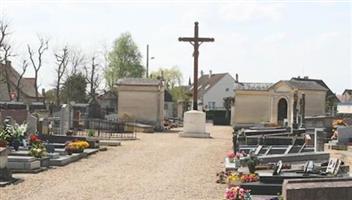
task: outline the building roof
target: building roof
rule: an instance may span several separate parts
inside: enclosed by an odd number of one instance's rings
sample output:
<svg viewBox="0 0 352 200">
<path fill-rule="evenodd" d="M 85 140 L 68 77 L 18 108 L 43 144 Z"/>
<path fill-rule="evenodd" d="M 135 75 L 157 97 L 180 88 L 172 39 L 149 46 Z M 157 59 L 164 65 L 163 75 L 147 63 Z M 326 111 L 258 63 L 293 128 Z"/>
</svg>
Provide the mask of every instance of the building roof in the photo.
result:
<svg viewBox="0 0 352 200">
<path fill-rule="evenodd" d="M 198 89 L 197 94 L 198 92 L 198 97 L 201 97 L 215 85 L 225 76 L 229 73 L 219 73 L 217 74 L 210 74 L 212 75 L 206 74 L 202 75 L 198 80 Z M 190 90 L 193 90 L 193 84 L 190 88 Z"/>
<path fill-rule="evenodd" d="M 235 90 L 242 90 L 261 91 L 266 91 L 278 84 L 281 83 L 285 83 L 291 87 L 296 89 L 305 90 L 318 90 L 327 91 L 328 89 L 313 81 L 294 80 L 290 79 L 292 80 L 282 80 L 274 84 L 275 83 L 263 83 L 245 82 L 241 82 L 235 83 Z"/>
<path fill-rule="evenodd" d="M 348 95 L 352 95 L 352 89 L 345 89 L 343 93 L 343 95 L 348 94 Z"/>
<path fill-rule="evenodd" d="M 151 86 L 149 85 L 155 86 L 160 85 L 160 80 L 156 80 L 143 78 L 122 78 L 124 79 L 120 79 L 117 81 L 117 85 L 147 85 Z"/>
<path fill-rule="evenodd" d="M 20 84 L 21 92 L 28 97 L 35 97 L 36 94 L 34 85 L 35 81 L 35 79 L 33 78 L 27 78 L 23 77 Z M 15 91 L 15 88 L 17 84 L 18 78 L 19 80 L 20 74 L 12 67 L 11 63 L 9 67 L 8 66 L 9 71 L 8 71 L 10 79 L 11 85 L 13 86 L 12 90 Z M 2 74 L 5 68 L 5 65 L 0 63 L 0 70 Z M 39 97 L 42 97 L 40 93 L 38 93 Z"/>
<path fill-rule="evenodd" d="M 327 89 L 327 97 L 332 97 L 336 102 L 340 102 L 340 99 L 337 97 L 335 93 L 330 90 L 330 88 L 326 85 L 324 81 L 320 79 L 310 79 L 307 77 L 301 78 L 299 77 L 295 78 L 295 77 L 290 80 L 309 81 L 316 82 L 318 84 Z M 351 89 L 351 93 L 352 95 L 352 91 Z"/>
<path fill-rule="evenodd" d="M 313 81 L 299 80 L 292 79 L 287 81 L 282 81 L 286 83 L 290 86 L 297 89 L 306 90 L 320 90 L 325 91 L 329 90 L 319 84 Z"/>
<path fill-rule="evenodd" d="M 237 82 L 239 83 L 235 83 L 235 90 L 248 90 L 259 91 L 263 91 L 267 90 L 273 85 L 275 84 L 271 83 L 258 83 L 242 82 Z"/>
</svg>

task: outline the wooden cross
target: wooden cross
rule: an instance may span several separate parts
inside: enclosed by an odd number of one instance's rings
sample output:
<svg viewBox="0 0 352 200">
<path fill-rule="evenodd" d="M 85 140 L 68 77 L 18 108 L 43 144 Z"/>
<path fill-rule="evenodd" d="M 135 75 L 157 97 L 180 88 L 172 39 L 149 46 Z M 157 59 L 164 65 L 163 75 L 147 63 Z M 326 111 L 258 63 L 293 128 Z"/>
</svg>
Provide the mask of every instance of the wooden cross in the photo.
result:
<svg viewBox="0 0 352 200">
<path fill-rule="evenodd" d="M 181 37 L 177 40 L 185 42 L 189 42 L 193 45 L 194 49 L 193 58 L 194 56 L 194 75 L 193 94 L 193 110 L 198 110 L 197 98 L 198 82 L 198 64 L 199 50 L 199 46 L 204 42 L 214 42 L 214 38 L 203 38 L 199 37 L 199 33 L 198 35 L 199 30 L 198 26 L 198 22 L 195 22 L 194 33 L 194 37 Z"/>
</svg>

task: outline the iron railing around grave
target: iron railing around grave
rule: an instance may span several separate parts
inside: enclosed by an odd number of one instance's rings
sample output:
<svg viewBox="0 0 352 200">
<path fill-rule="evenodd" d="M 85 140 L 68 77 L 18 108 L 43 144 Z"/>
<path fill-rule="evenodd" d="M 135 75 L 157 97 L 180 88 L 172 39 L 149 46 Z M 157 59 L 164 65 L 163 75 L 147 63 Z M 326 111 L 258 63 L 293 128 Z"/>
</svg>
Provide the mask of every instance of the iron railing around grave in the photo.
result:
<svg viewBox="0 0 352 200">
<path fill-rule="evenodd" d="M 48 127 L 48 134 L 54 134 L 61 135 L 65 134 L 65 132 L 69 130 L 73 130 L 75 135 L 97 137 L 103 139 L 136 139 L 137 137 L 134 128 L 132 131 L 126 129 L 126 123 L 128 122 L 106 120 L 102 119 L 88 119 L 72 120 L 69 124 L 68 122 L 64 123 L 60 117 L 48 117 L 48 123 L 51 128 Z"/>
<path fill-rule="evenodd" d="M 100 119 L 82 119 L 80 120 L 73 120 L 72 125 L 71 125 L 73 130 L 75 131 L 77 135 L 90 136 L 102 138 L 107 139 L 111 139 L 115 138 L 122 139 L 136 139 L 136 133 L 133 131 L 126 131 L 125 126 L 126 122 L 119 122 Z"/>
</svg>

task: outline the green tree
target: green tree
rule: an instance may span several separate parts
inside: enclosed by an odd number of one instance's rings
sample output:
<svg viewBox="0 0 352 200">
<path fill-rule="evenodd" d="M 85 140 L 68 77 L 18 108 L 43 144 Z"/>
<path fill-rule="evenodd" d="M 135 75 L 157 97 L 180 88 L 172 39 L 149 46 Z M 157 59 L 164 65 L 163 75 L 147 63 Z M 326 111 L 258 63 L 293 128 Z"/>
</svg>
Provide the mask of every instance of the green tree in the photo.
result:
<svg viewBox="0 0 352 200">
<path fill-rule="evenodd" d="M 127 32 L 122 34 L 118 39 L 114 41 L 113 49 L 108 55 L 108 66 L 105 72 L 105 79 L 108 86 L 111 89 L 119 78 L 134 77 L 142 77 L 144 73 L 144 68 L 141 64 L 142 57 L 140 52 L 137 46 L 133 40 L 131 34 Z"/>
<path fill-rule="evenodd" d="M 77 73 L 69 76 L 64 83 L 62 88 L 61 95 L 60 95 L 63 102 L 68 103 L 71 101 L 76 101 L 74 102 L 82 103 L 86 102 L 86 90 L 87 84 L 86 77 L 81 73 Z"/>
<path fill-rule="evenodd" d="M 157 79 L 161 78 L 164 80 L 165 86 L 168 90 L 170 90 L 177 86 L 180 86 L 182 81 L 182 73 L 178 67 L 176 66 L 175 66 L 171 68 L 159 68 L 158 70 L 151 72 L 150 77 L 153 79 Z"/>
</svg>

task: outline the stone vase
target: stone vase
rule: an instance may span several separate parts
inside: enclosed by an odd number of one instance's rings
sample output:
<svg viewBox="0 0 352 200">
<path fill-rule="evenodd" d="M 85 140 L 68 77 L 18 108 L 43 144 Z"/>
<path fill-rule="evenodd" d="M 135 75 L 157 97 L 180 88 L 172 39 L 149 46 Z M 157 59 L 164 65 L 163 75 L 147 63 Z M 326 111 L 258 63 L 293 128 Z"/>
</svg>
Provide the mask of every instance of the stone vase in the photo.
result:
<svg viewBox="0 0 352 200">
<path fill-rule="evenodd" d="M 17 140 L 13 140 L 12 143 L 12 145 L 16 152 L 17 151 L 18 151 L 20 144 L 21 143 Z"/>
</svg>

